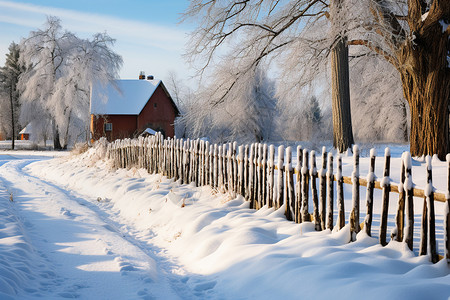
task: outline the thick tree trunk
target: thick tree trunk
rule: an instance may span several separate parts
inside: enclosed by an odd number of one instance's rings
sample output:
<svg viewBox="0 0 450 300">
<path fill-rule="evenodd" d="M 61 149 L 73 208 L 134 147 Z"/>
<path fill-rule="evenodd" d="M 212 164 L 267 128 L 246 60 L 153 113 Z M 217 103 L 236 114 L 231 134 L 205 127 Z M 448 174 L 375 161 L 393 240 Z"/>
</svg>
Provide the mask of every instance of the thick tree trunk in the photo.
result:
<svg viewBox="0 0 450 300">
<path fill-rule="evenodd" d="M 441 160 L 445 160 L 445 156 L 449 151 L 449 122 L 448 107 L 450 95 L 450 71 L 447 60 L 447 54 L 450 42 L 442 31 L 442 27 L 438 23 L 424 32 L 418 33 L 415 40 L 404 45 L 398 54 L 402 66 L 400 70 L 403 87 L 404 95 L 409 104 L 411 115 L 410 148 L 412 156 L 432 155 L 437 154 Z"/>
<path fill-rule="evenodd" d="M 343 13 L 341 6 L 341 0 L 331 0 L 330 5 L 331 24 L 332 28 L 331 31 L 336 41 L 331 51 L 331 69 L 332 91 L 332 107 L 333 129 L 333 146 L 340 152 L 344 152 L 354 144 L 352 129 L 350 102 L 349 75 L 349 64 L 347 39 L 344 32 L 340 32 L 341 29 L 339 24 L 340 14 Z"/>
<path fill-rule="evenodd" d="M 332 49 L 331 54 L 331 65 L 332 71 L 331 75 L 332 79 L 332 106 L 333 128 L 333 146 L 340 152 L 344 152 L 354 144 L 352 128 L 350 105 L 349 76 L 348 46 L 345 38 L 341 38 Z"/>
</svg>

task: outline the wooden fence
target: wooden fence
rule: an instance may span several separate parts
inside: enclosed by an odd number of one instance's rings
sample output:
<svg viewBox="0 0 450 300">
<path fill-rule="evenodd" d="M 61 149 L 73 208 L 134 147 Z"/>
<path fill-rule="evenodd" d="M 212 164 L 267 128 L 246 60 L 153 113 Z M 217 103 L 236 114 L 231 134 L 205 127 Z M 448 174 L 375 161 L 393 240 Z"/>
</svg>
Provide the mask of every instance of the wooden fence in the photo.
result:
<svg viewBox="0 0 450 300">
<path fill-rule="evenodd" d="M 443 201 L 446 206 L 444 218 L 444 238 L 445 258 L 450 263 L 450 245 L 449 236 L 450 216 L 449 211 L 450 199 L 450 159 L 447 159 L 448 169 L 448 190 L 446 194 L 435 192 L 432 185 L 431 159 L 427 156 L 427 181 L 425 190 L 415 188 L 412 181 L 411 158 L 408 152 L 403 153 L 401 167 L 401 181 L 398 185 L 390 181 L 390 152 L 388 147 L 385 152 L 384 178 L 376 180 L 374 173 L 376 153 L 371 150 L 369 172 L 366 178 L 361 178 L 359 172 L 359 151 L 356 145 L 353 150 L 353 172 L 350 178 L 342 175 L 342 160 L 340 155 L 334 156 L 323 148 L 322 153 L 321 166 L 317 169 L 315 152 L 297 146 L 297 165 L 293 168 L 291 147 L 278 146 L 277 161 L 275 161 L 275 146 L 257 143 L 237 146 L 236 142 L 222 145 L 212 144 L 204 140 L 163 139 L 161 134 L 145 138 L 117 140 L 107 145 L 107 157 L 113 161 L 116 168 L 128 168 L 133 166 L 147 169 L 149 173 L 158 173 L 186 184 L 193 183 L 197 186 L 209 185 L 221 192 L 229 192 L 233 197 L 240 193 L 250 203 L 250 207 L 257 209 L 267 205 L 276 209 L 284 209 L 286 218 L 297 223 L 313 222 L 316 230 L 332 229 L 340 229 L 346 225 L 344 202 L 344 184 L 352 184 L 352 205 L 348 220 L 351 232 L 351 241 L 355 241 L 357 232 L 364 230 L 370 237 L 372 233 L 374 189 L 382 189 L 382 202 L 379 233 L 379 241 L 384 247 L 387 243 L 388 211 L 391 193 L 399 194 L 395 202 L 396 207 L 395 226 L 390 235 L 391 240 L 403 242 L 413 251 L 414 221 L 414 196 L 424 198 L 420 230 L 419 255 L 428 255 L 433 263 L 439 261 L 439 256 L 436 243 L 434 201 Z M 360 220 L 360 187 L 366 187 L 366 215 L 363 221 Z M 337 221 L 334 220 L 335 213 L 334 202 L 337 207 Z M 307 208 L 312 200 L 312 212 Z M 334 172 L 334 158 L 337 168 Z M 334 201 L 335 188 L 337 197 Z"/>
</svg>

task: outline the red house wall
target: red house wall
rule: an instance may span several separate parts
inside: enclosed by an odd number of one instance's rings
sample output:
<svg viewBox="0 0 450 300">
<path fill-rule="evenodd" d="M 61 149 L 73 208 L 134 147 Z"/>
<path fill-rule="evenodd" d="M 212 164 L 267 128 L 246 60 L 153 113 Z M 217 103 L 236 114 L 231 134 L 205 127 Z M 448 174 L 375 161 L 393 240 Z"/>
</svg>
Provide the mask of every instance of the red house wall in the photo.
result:
<svg viewBox="0 0 450 300">
<path fill-rule="evenodd" d="M 137 119 L 137 126 L 139 133 L 147 128 L 150 128 L 156 131 L 162 131 L 166 137 L 174 137 L 174 123 L 176 115 L 176 111 L 171 101 L 167 96 L 164 90 L 160 84 L 155 91 L 150 99 L 144 107 Z"/>
<path fill-rule="evenodd" d="M 91 115 L 91 123 L 92 139 L 97 140 L 101 137 L 107 137 L 108 141 L 112 141 L 116 139 L 128 138 L 132 138 L 137 132 L 137 116 L 133 115 L 111 115 L 95 116 Z M 112 123 L 112 131 L 104 131 L 104 123 Z"/>
</svg>

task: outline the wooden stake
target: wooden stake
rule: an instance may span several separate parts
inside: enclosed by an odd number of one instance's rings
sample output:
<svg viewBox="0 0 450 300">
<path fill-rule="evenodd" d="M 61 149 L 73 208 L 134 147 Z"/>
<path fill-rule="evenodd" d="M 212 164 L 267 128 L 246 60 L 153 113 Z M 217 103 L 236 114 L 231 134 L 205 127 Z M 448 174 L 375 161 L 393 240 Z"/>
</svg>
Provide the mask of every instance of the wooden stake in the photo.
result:
<svg viewBox="0 0 450 300">
<path fill-rule="evenodd" d="M 278 170 L 277 175 L 277 185 L 275 201 L 275 208 L 278 209 L 283 205 L 283 195 L 284 191 L 283 178 L 283 174 L 284 154 L 284 147 L 285 146 L 281 145 L 278 148 L 278 162 L 277 166 Z"/>
<path fill-rule="evenodd" d="M 360 230 L 360 192 L 359 175 L 360 177 L 359 168 L 359 148 L 356 144 L 353 147 L 353 158 L 354 166 L 352 176 L 352 210 L 350 216 L 351 241 L 356 241 L 356 235 Z"/>
<path fill-rule="evenodd" d="M 414 220 L 414 216 L 413 195 L 412 190 L 413 186 L 412 177 L 412 161 L 409 152 L 407 152 L 404 158 L 406 171 L 406 176 L 404 184 L 406 192 L 406 201 L 405 205 L 406 217 L 406 222 L 404 240 L 403 240 L 408 246 L 411 251 L 413 250 L 413 242 Z"/>
<path fill-rule="evenodd" d="M 316 159 L 315 152 L 313 149 L 310 154 L 311 156 L 311 166 L 310 173 L 311 187 L 313 206 L 313 216 L 315 225 L 315 229 L 316 231 L 320 231 L 322 230 L 319 215 L 318 190 L 317 192 L 317 189 L 316 180 L 318 176 L 316 166 Z"/>
<path fill-rule="evenodd" d="M 326 171 L 327 157 L 326 146 L 322 147 L 322 165 L 319 176 L 319 183 L 320 187 L 319 192 L 319 216 L 322 230 L 326 229 Z"/>
<path fill-rule="evenodd" d="M 286 204 L 285 209 L 285 215 L 287 219 L 291 221 L 294 220 L 294 212 L 295 206 L 294 199 L 295 201 L 294 186 L 293 179 L 292 156 L 292 152 L 291 147 L 287 147 L 286 152 L 285 176 L 285 183 L 286 181 L 285 188 L 286 186 L 285 201 Z"/>
<path fill-rule="evenodd" d="M 375 164 L 376 152 L 374 148 L 372 148 L 370 152 L 370 167 L 368 176 L 367 181 L 368 182 L 367 187 L 366 200 L 367 214 L 364 223 L 364 227 L 365 231 L 368 236 L 371 236 L 371 229 L 373 217 L 373 200 L 374 190 L 375 172 L 374 174 L 375 168 Z"/>
<path fill-rule="evenodd" d="M 309 182 L 308 157 L 308 153 L 307 149 L 303 149 L 303 164 L 301 172 L 302 174 L 302 199 L 301 214 L 302 222 L 310 222 L 311 220 L 310 215 L 308 210 L 309 202 L 309 192 L 308 194 L 309 188 Z"/>
<path fill-rule="evenodd" d="M 381 245 L 385 246 L 388 243 L 386 242 L 387 236 L 387 228 L 388 212 L 389 204 L 390 182 L 390 149 L 386 147 L 385 152 L 385 158 L 384 173 L 382 183 L 382 210 L 381 215 L 380 226 L 379 241 Z"/>
<path fill-rule="evenodd" d="M 268 170 L 267 186 L 268 206 L 273 208 L 274 204 L 274 154 L 274 146 L 270 144 L 269 149 Z"/>
<path fill-rule="evenodd" d="M 343 186 L 342 165 L 342 158 L 340 154 L 338 154 L 338 163 L 337 184 L 337 195 L 338 217 L 336 227 L 337 225 L 339 230 L 343 228 L 345 225 L 345 217 L 344 196 Z"/>
<path fill-rule="evenodd" d="M 333 218 L 334 208 L 333 209 L 334 199 L 334 184 L 333 163 L 333 157 L 332 152 L 328 153 L 328 169 L 326 174 L 327 178 L 327 209 L 326 228 L 332 231 L 334 222 Z"/>
</svg>

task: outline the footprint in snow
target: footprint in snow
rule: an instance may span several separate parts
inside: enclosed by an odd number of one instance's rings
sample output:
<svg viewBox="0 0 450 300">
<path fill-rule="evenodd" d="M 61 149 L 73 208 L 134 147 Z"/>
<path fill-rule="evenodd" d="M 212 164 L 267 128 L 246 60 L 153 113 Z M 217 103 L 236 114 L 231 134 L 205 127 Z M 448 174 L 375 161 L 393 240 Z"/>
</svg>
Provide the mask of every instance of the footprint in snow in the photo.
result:
<svg viewBox="0 0 450 300">
<path fill-rule="evenodd" d="M 214 288 L 217 282 L 215 281 L 209 281 L 211 282 L 206 282 L 198 284 L 194 287 L 194 290 L 198 292 L 206 291 L 210 290 Z"/>
<path fill-rule="evenodd" d="M 118 264 L 120 273 L 121 271 L 122 275 L 124 275 L 128 272 L 133 271 L 137 271 L 137 269 L 131 264 L 129 262 L 123 261 L 121 257 L 117 257 L 114 259 Z"/>
</svg>

